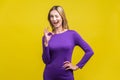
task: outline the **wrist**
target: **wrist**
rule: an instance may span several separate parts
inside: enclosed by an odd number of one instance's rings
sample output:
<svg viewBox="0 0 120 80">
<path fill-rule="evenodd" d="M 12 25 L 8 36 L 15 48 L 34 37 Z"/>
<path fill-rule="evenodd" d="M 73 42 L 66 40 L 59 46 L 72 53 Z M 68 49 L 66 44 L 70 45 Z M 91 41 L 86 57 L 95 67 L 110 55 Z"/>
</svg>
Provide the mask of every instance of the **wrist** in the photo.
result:
<svg viewBox="0 0 120 80">
<path fill-rule="evenodd" d="M 75 69 L 75 70 L 79 69 L 79 68 L 76 64 Z"/>
<path fill-rule="evenodd" d="M 48 42 L 44 42 L 45 47 L 47 47 L 48 46 Z"/>
</svg>

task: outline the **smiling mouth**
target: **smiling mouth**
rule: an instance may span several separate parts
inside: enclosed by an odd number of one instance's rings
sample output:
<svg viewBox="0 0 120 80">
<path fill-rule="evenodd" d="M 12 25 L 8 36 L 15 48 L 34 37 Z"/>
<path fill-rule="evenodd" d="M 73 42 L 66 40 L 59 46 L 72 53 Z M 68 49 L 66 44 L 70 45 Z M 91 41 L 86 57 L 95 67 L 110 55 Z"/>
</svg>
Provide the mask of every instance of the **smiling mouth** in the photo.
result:
<svg viewBox="0 0 120 80">
<path fill-rule="evenodd" d="M 60 22 L 58 21 L 54 22 L 52 23 L 54 24 L 58 24 Z"/>
</svg>

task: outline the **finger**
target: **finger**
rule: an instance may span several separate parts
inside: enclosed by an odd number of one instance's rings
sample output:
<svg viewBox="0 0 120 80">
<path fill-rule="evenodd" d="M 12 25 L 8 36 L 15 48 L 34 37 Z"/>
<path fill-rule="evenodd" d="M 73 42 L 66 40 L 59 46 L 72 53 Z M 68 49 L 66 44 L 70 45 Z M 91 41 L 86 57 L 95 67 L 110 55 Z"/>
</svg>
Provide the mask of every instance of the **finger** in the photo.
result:
<svg viewBox="0 0 120 80">
<path fill-rule="evenodd" d="M 48 25 L 47 30 L 49 30 L 49 26 Z"/>
<path fill-rule="evenodd" d="M 64 70 L 69 70 L 73 68 L 69 67 Z"/>
<path fill-rule="evenodd" d="M 45 36 L 47 32 L 45 28 L 44 31 Z"/>
<path fill-rule="evenodd" d="M 65 61 L 64 64 L 67 64 L 65 63 L 69 64 L 71 62 L 69 61 Z"/>
<path fill-rule="evenodd" d="M 66 68 L 70 66 L 69 64 L 64 64 L 63 67 Z"/>
<path fill-rule="evenodd" d="M 71 63 L 67 64 L 67 63 L 62 66 L 65 68 L 67 68 L 72 66 Z"/>
<path fill-rule="evenodd" d="M 48 33 L 48 31 L 45 27 L 44 32 L 44 33 Z"/>
<path fill-rule="evenodd" d="M 46 30 L 44 31 L 48 33 L 49 31 L 49 27 L 47 27 L 43 30 Z"/>
</svg>

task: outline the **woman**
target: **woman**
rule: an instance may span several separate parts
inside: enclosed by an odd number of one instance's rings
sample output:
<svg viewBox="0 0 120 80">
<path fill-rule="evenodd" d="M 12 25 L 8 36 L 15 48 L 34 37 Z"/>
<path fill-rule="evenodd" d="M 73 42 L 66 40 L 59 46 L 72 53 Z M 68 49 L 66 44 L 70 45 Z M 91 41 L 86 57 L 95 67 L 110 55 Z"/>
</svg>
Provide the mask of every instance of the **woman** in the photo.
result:
<svg viewBox="0 0 120 80">
<path fill-rule="evenodd" d="M 53 6 L 50 10 L 48 14 L 48 21 L 49 21 L 52 28 L 52 32 L 48 32 L 48 30 L 45 30 L 42 42 L 43 44 L 43 51 L 42 58 L 44 63 L 46 64 L 44 72 L 44 80 L 74 80 L 73 71 L 77 70 L 78 69 L 83 67 L 93 54 L 93 52 L 89 45 L 85 42 L 77 32 L 73 30 L 69 30 L 67 22 L 63 8 L 60 6 Z M 81 60 L 80 61 L 80 62 L 75 65 L 72 65 L 71 60 L 73 50 L 76 45 L 80 46 L 83 50 L 84 50 L 85 54 Z"/>
</svg>

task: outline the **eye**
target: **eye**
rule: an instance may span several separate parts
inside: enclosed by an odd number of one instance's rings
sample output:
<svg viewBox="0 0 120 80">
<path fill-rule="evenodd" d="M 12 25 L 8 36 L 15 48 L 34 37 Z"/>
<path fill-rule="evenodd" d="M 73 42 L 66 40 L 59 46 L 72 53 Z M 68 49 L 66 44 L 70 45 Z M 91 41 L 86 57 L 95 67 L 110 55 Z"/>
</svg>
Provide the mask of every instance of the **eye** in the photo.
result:
<svg viewBox="0 0 120 80">
<path fill-rule="evenodd" d="M 56 15 L 54 16 L 57 18 L 60 16 Z"/>
<path fill-rule="evenodd" d="M 51 19 L 53 16 L 54 15 L 50 15 Z"/>
</svg>

